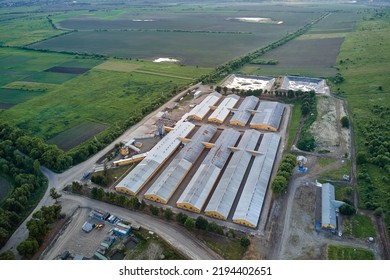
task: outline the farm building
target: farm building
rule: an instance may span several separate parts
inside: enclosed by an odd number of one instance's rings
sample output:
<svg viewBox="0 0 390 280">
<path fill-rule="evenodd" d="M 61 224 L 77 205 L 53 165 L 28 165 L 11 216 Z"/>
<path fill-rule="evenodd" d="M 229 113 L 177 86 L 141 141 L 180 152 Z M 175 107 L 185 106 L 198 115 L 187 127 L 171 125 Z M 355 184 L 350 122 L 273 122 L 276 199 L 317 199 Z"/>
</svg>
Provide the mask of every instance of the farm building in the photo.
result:
<svg viewBox="0 0 390 280">
<path fill-rule="evenodd" d="M 322 220 L 321 227 L 325 229 L 330 229 L 332 230 L 337 228 L 337 211 L 336 211 L 340 206 L 344 204 L 344 202 L 339 201 L 335 200 L 335 189 L 333 185 L 329 183 L 326 183 L 322 185 Z"/>
<path fill-rule="evenodd" d="M 246 130 L 237 147 L 229 163 L 224 172 L 224 174 L 217 186 L 205 210 L 205 214 L 209 216 L 225 220 L 227 220 L 230 211 L 248 166 L 252 156 L 252 154 L 260 138 L 261 133 L 255 130 Z"/>
<path fill-rule="evenodd" d="M 301 90 L 302 92 L 306 92 L 313 91 L 319 94 L 329 94 L 329 88 L 326 84 L 325 80 L 324 79 L 312 78 L 305 77 L 291 76 L 285 76 L 279 90 L 286 91 L 286 92 L 290 90 L 295 91 Z"/>
<path fill-rule="evenodd" d="M 234 94 L 231 94 L 226 97 L 214 111 L 210 116 L 208 119 L 209 122 L 223 123 L 226 118 L 229 114 L 231 109 L 236 105 L 239 100 L 239 96 Z"/>
<path fill-rule="evenodd" d="M 252 119 L 250 123 L 250 127 L 253 128 L 262 130 L 277 131 L 279 128 L 283 115 L 285 108 L 283 104 L 277 102 L 261 101 L 259 106 Z"/>
<path fill-rule="evenodd" d="M 267 91 L 269 92 L 272 88 L 275 82 L 275 78 L 247 75 L 233 74 L 220 86 L 222 87 L 226 87 L 230 89 L 234 89 L 233 88 L 246 91 L 249 90 L 258 90 Z"/>
<path fill-rule="evenodd" d="M 234 125 L 238 125 L 243 127 L 246 126 L 246 125 L 249 120 L 253 110 L 254 110 L 257 105 L 260 99 L 254 96 L 247 96 L 243 101 L 240 106 L 237 110 L 232 111 L 234 114 L 230 120 L 230 124 Z"/>
<path fill-rule="evenodd" d="M 217 92 L 212 92 L 214 93 L 209 94 L 201 103 L 196 106 L 189 112 L 188 116 L 197 120 L 203 120 L 203 119 L 215 104 L 219 101 L 222 96 L 221 94 Z"/>
<path fill-rule="evenodd" d="M 205 125 L 200 128 L 186 145 L 174 159 L 149 189 L 145 194 L 145 198 L 151 200 L 165 204 L 167 203 L 175 191 L 205 147 L 203 143 L 209 141 L 217 131 L 217 128 L 210 125 Z"/>
<path fill-rule="evenodd" d="M 195 125 L 189 122 L 181 122 L 176 125 L 174 129 L 169 132 L 166 136 L 151 149 L 146 157 L 126 176 L 119 182 L 115 188 L 119 192 L 120 192 L 132 195 L 136 195 L 144 186 L 178 147 L 181 142 L 178 138 L 184 138 L 194 129 Z"/>
<path fill-rule="evenodd" d="M 245 225 L 254 228 L 257 226 L 261 213 L 265 197 L 272 171 L 274 163 L 281 139 L 277 134 L 271 133 L 267 133 L 263 135 L 258 151 L 260 154 L 256 155 L 246 181 L 240 198 L 233 216 L 233 222 Z"/>
<path fill-rule="evenodd" d="M 177 202 L 177 207 L 198 213 L 200 212 L 206 201 L 217 179 L 231 152 L 230 147 L 234 146 L 240 136 L 240 133 L 230 128 L 223 131 L 210 151 L 194 175 L 186 188 L 180 197 Z"/>
</svg>

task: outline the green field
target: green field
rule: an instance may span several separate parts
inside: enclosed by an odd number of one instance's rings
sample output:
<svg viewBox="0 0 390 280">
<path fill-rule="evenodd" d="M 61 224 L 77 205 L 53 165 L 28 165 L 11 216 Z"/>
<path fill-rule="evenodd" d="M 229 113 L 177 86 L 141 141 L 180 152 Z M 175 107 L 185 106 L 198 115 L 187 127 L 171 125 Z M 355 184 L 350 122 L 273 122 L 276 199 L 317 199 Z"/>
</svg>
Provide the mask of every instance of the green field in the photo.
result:
<svg viewBox="0 0 390 280">
<path fill-rule="evenodd" d="M 57 145 L 60 148 L 65 151 L 68 151 L 84 142 L 103 131 L 107 128 L 107 125 L 100 124 L 94 122 L 86 121 L 61 133 L 47 141 L 48 143 Z"/>
<path fill-rule="evenodd" d="M 347 100 L 349 109 L 353 122 L 358 168 L 358 184 L 359 206 L 365 208 L 384 212 L 387 226 L 390 232 L 390 187 L 389 183 L 390 149 L 388 142 L 390 135 L 389 129 L 390 123 L 389 105 L 390 101 L 390 71 L 390 36 L 390 9 L 383 9 L 378 12 L 374 11 L 367 12 L 362 15 L 364 19 L 356 27 L 355 32 L 347 34 L 339 56 L 337 66 L 345 80 L 342 84 L 333 87 L 334 91 L 340 92 Z"/>
<path fill-rule="evenodd" d="M 361 238 L 376 237 L 376 233 L 375 228 L 370 218 L 371 217 L 366 216 L 362 214 L 357 214 L 345 220 L 344 219 L 343 228 L 344 226 L 343 231 L 345 235 L 349 235 L 354 237 L 357 238 Z"/>
<path fill-rule="evenodd" d="M 76 58 L 72 55 L 44 53 L 39 52 L 0 48 L 0 67 L 17 71 L 23 68 L 22 64 L 26 65 L 25 69 L 33 74 L 21 80 L 33 80 L 40 84 L 17 82 L 13 81 L 0 90 L 5 93 L 0 102 L 14 104 L 22 102 L 20 93 L 26 93 L 29 98 L 35 96 L 28 101 L 20 104 L 0 113 L 0 118 L 11 122 L 24 130 L 31 135 L 42 137 L 47 140 L 59 135 L 53 141 L 66 149 L 75 145 L 61 145 L 60 138 L 68 139 L 67 134 L 73 135 L 72 128 L 87 121 L 110 126 L 120 124 L 136 113 L 141 114 L 143 108 L 148 106 L 156 100 L 167 96 L 179 87 L 183 86 L 202 75 L 211 71 L 206 68 L 136 61 L 127 61 L 111 60 L 111 62 L 134 65 L 141 71 L 154 72 L 150 74 L 146 73 L 100 70 L 99 66 L 81 75 L 46 72 L 42 71 L 55 66 L 78 67 L 93 67 L 104 61 L 87 58 Z M 45 85 L 44 82 L 48 83 L 45 94 L 33 90 Z M 26 86 L 31 91 L 22 91 L 8 88 L 22 88 Z M 95 129 L 91 129 L 86 135 L 92 135 L 100 131 Z M 75 144 L 88 137 L 80 135 Z M 21 79 L 17 75 L 14 79 Z M 62 76 L 64 80 L 57 80 Z M 65 136 L 60 134 L 65 131 Z M 9 80 L 13 80 L 11 74 Z M 57 83 L 54 87 L 51 83 Z M 38 61 L 42 61 L 42 66 Z"/>
<path fill-rule="evenodd" d="M 1 109 L 6 109 L 12 107 L 17 104 L 22 103 L 35 97 L 40 96 L 45 92 L 41 91 L 30 91 L 14 89 L 0 88 L 0 110 L 2 106 L 3 108 Z"/>
<path fill-rule="evenodd" d="M 375 260 L 373 252 L 365 249 L 349 247 L 345 246 L 332 245 L 328 245 L 327 249 L 328 253 L 328 257 L 327 255 L 328 260 Z"/>
<path fill-rule="evenodd" d="M 5 21 L 1 22 L 0 27 L 0 32 L 1 36 L 0 41 L 0 46 L 23 46 L 46 39 L 58 35 L 65 33 L 61 30 L 54 30 L 46 18 L 47 14 L 26 14 L 26 17 L 19 18 Z"/>
</svg>

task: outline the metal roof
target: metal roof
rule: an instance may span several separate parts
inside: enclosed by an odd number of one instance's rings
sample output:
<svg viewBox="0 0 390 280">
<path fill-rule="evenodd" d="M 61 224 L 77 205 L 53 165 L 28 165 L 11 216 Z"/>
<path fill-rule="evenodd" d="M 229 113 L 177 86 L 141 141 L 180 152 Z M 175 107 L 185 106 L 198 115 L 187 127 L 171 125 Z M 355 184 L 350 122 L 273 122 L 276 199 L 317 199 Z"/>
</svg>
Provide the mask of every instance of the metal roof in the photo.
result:
<svg viewBox="0 0 390 280">
<path fill-rule="evenodd" d="M 191 117 L 195 117 L 199 119 L 203 119 L 210 110 L 211 109 L 210 107 L 215 105 L 222 96 L 221 94 L 217 92 L 212 92 L 214 93 L 209 94 L 201 103 L 196 106 L 189 112 L 189 116 Z"/>
<path fill-rule="evenodd" d="M 157 170 L 160 166 L 172 153 L 178 147 L 181 142 L 178 138 L 181 137 L 186 137 L 193 129 L 195 125 L 189 122 L 181 122 L 175 126 L 175 128 L 171 131 L 151 149 L 146 157 L 124 178 L 118 183 L 117 187 L 123 187 L 129 189 L 130 193 L 136 194 Z"/>
<path fill-rule="evenodd" d="M 312 90 L 316 92 L 317 93 L 325 93 L 327 86 L 324 79 L 312 78 L 305 77 L 291 76 L 285 76 L 281 85 L 280 89 L 285 90 L 291 90 L 295 91 L 300 90 L 304 92 L 310 91 Z"/>
<path fill-rule="evenodd" d="M 265 125 L 270 126 L 276 129 L 278 129 L 281 122 L 283 113 L 285 108 L 284 105 L 278 102 L 262 101 L 261 101 L 256 113 L 255 114 L 251 121 L 250 125 Z"/>
<path fill-rule="evenodd" d="M 239 96 L 234 94 L 231 94 L 226 97 L 218 106 L 210 116 L 208 119 L 209 121 L 214 119 L 222 123 L 226 118 L 229 115 L 230 111 L 229 109 L 233 108 L 239 100 Z"/>
<path fill-rule="evenodd" d="M 249 163 L 252 156 L 251 151 L 254 150 L 261 135 L 261 133 L 255 130 L 246 130 L 238 145 L 238 150 L 235 151 L 229 163 L 224 172 L 223 176 L 217 186 L 204 212 L 215 212 L 227 219 L 232 206 Z"/>
<path fill-rule="evenodd" d="M 256 106 L 258 104 L 259 98 L 258 98 L 254 96 L 247 96 L 243 101 L 237 111 L 232 111 L 235 113 L 234 114 L 231 119 L 230 122 L 240 122 L 244 124 L 246 124 L 248 121 L 251 115 L 251 111 L 249 110 L 253 110 Z"/>
<path fill-rule="evenodd" d="M 340 207 L 345 202 L 336 201 L 335 198 L 335 189 L 333 185 L 329 183 L 326 183 L 322 185 L 322 225 L 325 226 L 329 226 L 335 228 L 333 229 L 337 228 L 336 208 Z"/>
<path fill-rule="evenodd" d="M 278 149 L 281 137 L 273 133 L 265 133 L 260 144 L 259 151 L 263 155 L 257 155 L 255 158 L 244 187 L 233 217 L 233 221 L 237 223 L 237 220 L 245 221 L 253 227 L 256 227 L 260 216 L 263 204 L 271 174 L 274 162 Z"/>
<path fill-rule="evenodd" d="M 215 143 L 214 147 L 211 149 L 199 168 L 178 200 L 176 204 L 190 204 L 200 211 L 204 204 L 216 180 L 228 158 L 231 152 L 230 147 L 234 146 L 240 136 L 239 132 L 230 128 L 223 131 Z"/>
<path fill-rule="evenodd" d="M 206 125 L 199 128 L 199 129 L 192 138 L 190 142 L 182 149 L 149 189 L 144 196 L 155 195 L 159 197 L 166 202 L 167 202 L 172 195 L 178 185 L 182 180 L 195 161 L 203 150 L 204 146 L 203 142 L 208 142 L 216 132 L 217 128 L 210 125 Z"/>
</svg>

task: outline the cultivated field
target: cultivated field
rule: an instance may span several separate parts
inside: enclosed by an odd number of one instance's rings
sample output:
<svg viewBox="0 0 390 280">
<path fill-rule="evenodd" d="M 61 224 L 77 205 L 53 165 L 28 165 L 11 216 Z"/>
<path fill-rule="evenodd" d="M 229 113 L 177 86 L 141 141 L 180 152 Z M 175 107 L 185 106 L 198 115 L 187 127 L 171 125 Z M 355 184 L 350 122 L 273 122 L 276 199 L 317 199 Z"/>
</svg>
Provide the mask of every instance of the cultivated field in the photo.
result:
<svg viewBox="0 0 390 280">
<path fill-rule="evenodd" d="M 237 57 L 260 48 L 282 37 L 288 32 L 292 32 L 314 19 L 324 12 L 325 7 L 320 6 L 306 8 L 290 6 L 279 6 L 259 4 L 248 4 L 246 5 L 208 5 L 204 7 L 200 5 L 188 5 L 167 7 L 163 9 L 153 7 L 148 9 L 136 8 L 128 9 L 121 12 L 115 10 L 109 11 L 75 12 L 53 16 L 53 20 L 58 27 L 79 31 L 31 45 L 35 49 L 48 49 L 58 51 L 69 51 L 83 53 L 95 53 L 118 57 L 146 59 L 151 60 L 161 57 L 168 57 L 179 59 L 182 65 L 217 66 Z M 237 17 L 260 17 L 270 18 L 274 22 L 281 22 L 281 24 L 272 24 L 232 20 Z M 115 41 L 115 49 L 111 46 Z"/>
<path fill-rule="evenodd" d="M 337 75 L 337 70 L 333 67 L 336 63 L 336 59 L 339 53 L 339 50 L 344 39 L 345 34 L 352 31 L 354 24 L 359 17 L 357 8 L 349 8 L 341 11 L 333 11 L 325 18 L 310 29 L 307 33 L 284 45 L 261 56 L 261 59 L 268 60 L 276 60 L 280 63 L 276 65 L 264 65 L 248 64 L 241 69 L 241 73 L 270 76 L 287 75 L 297 75 L 313 77 L 331 77 Z"/>
<path fill-rule="evenodd" d="M 88 121 L 86 121 L 68 130 L 67 130 L 48 140 L 48 143 L 55 144 L 64 151 L 68 151 L 84 142 L 103 131 L 107 128 L 107 125 L 97 123 Z"/>
<path fill-rule="evenodd" d="M 0 89 L 0 109 L 7 109 L 12 107 L 16 105 L 17 104 L 24 102 L 38 96 L 40 96 L 45 92 L 41 91 L 28 91 L 15 89 L 1 88 Z"/>
</svg>

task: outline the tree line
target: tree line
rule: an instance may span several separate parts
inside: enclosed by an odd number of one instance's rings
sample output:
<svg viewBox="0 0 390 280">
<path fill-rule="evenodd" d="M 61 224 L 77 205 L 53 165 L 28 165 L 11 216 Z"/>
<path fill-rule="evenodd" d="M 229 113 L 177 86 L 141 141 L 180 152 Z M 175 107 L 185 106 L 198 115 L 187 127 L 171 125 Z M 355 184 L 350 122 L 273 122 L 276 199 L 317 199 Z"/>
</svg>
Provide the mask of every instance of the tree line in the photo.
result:
<svg viewBox="0 0 390 280">
<path fill-rule="evenodd" d="M 307 94 L 300 95 L 300 99 L 302 103 L 301 109 L 302 117 L 306 118 L 303 124 L 300 136 L 298 141 L 297 146 L 300 150 L 309 151 L 314 151 L 316 145 L 315 140 L 313 136 L 310 132 L 310 126 L 314 123 L 317 118 L 317 105 L 315 93 L 316 92 L 312 91 Z"/>
<path fill-rule="evenodd" d="M 22 154 L 17 148 L 14 142 L 8 139 L 1 139 L 0 144 L 0 174 L 8 179 L 13 189 L 11 193 L 0 205 L 0 248 L 3 247 L 9 238 L 19 225 L 28 215 L 38 201 L 37 198 L 38 194 L 43 193 L 47 187 L 47 180 L 40 171 L 40 165 L 38 160 L 34 160 Z M 16 138 L 16 134 L 10 131 L 9 138 Z M 5 131 L 0 129 L 0 135 Z"/>
<path fill-rule="evenodd" d="M 279 167 L 276 175 L 271 185 L 272 190 L 275 195 L 280 195 L 284 194 L 287 190 L 287 187 L 290 179 L 292 175 L 292 171 L 295 167 L 297 165 L 296 161 L 296 157 L 292 154 L 287 154 L 283 159 Z"/>
</svg>

